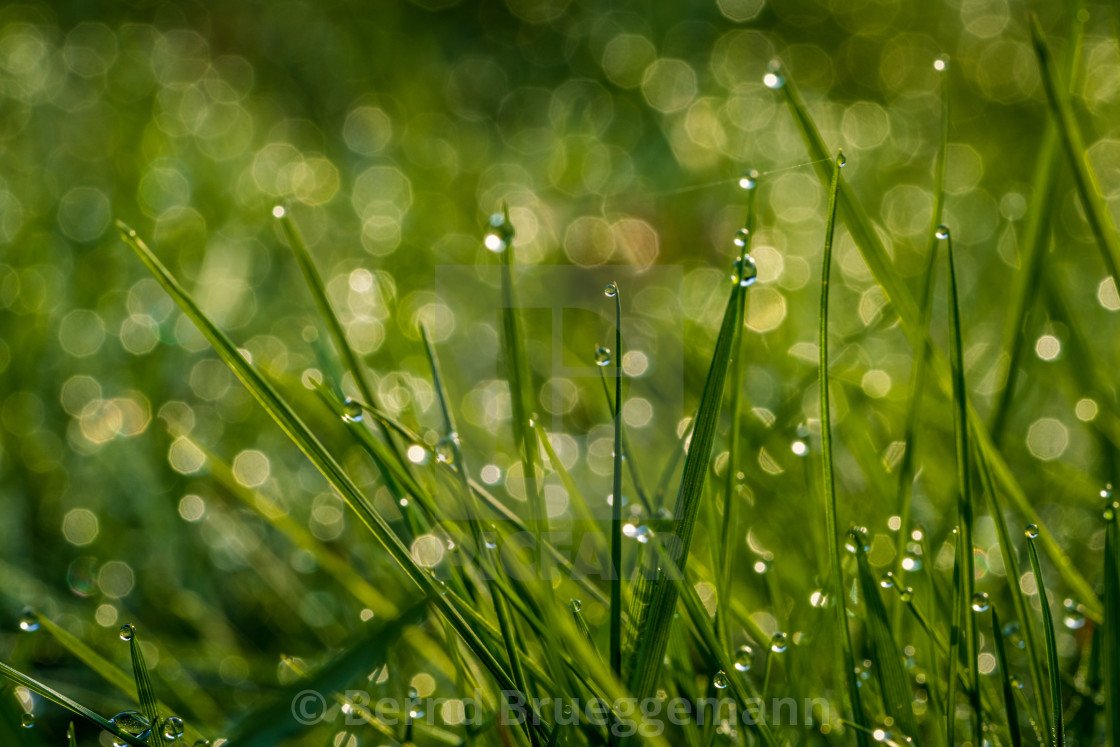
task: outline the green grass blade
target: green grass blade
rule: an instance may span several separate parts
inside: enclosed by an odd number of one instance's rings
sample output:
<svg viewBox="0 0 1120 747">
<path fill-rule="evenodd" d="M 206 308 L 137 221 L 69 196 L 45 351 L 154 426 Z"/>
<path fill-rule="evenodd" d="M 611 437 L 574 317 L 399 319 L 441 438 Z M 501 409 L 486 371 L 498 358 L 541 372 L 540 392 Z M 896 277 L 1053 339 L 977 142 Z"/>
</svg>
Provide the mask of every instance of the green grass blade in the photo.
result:
<svg viewBox="0 0 1120 747">
<path fill-rule="evenodd" d="M 886 715 L 894 719 L 906 737 L 913 739 L 919 736 L 918 725 L 912 707 L 913 695 L 903 662 L 903 656 L 893 636 L 886 608 L 880 595 L 879 583 L 872 572 L 863 543 L 860 538 L 857 557 L 859 584 L 866 610 L 865 624 L 882 693 Z"/>
<path fill-rule="evenodd" d="M 844 163 L 842 153 L 834 160 L 826 222 L 826 230 L 822 266 L 818 339 L 819 361 L 819 397 L 823 466 L 823 491 L 825 507 L 827 539 L 830 561 L 831 593 L 835 601 L 836 630 L 841 639 L 842 662 L 846 679 L 848 703 L 854 722 L 867 727 L 861 704 L 845 601 L 845 593 L 840 554 L 832 446 L 828 362 L 828 319 L 830 270 L 838 202 L 841 186 L 840 169 Z M 866 745 L 867 739 L 864 731 L 855 730 L 859 745 Z"/>
<path fill-rule="evenodd" d="M 617 284 L 612 282 L 607 288 L 607 295 L 614 298 L 616 314 L 615 345 L 613 356 L 615 371 L 615 390 L 613 414 L 614 441 L 613 446 L 612 517 L 611 526 L 611 592 L 609 644 L 611 668 L 617 677 L 622 678 L 622 455 L 622 393 L 621 300 Z"/>
<path fill-rule="evenodd" d="M 133 673 L 142 710 L 151 723 L 154 730 L 160 723 L 160 710 L 136 630 L 134 625 L 127 623 L 121 629 L 122 638 L 126 635 L 129 646 Z"/>
<path fill-rule="evenodd" d="M 655 510 L 645 487 L 644 482 L 636 465 L 635 455 L 629 440 L 628 431 L 623 421 L 621 428 L 624 463 L 630 476 L 633 487 L 643 507 L 648 515 L 652 516 Z M 609 411 L 614 413 L 614 399 L 610 392 L 603 367 L 597 367 L 600 381 L 602 385 Z"/>
<path fill-rule="evenodd" d="M 839 205 L 843 211 L 845 224 L 876 281 L 884 291 L 892 307 L 898 315 L 903 330 L 914 347 L 928 346 L 932 369 L 942 390 L 949 394 L 952 388 L 950 368 L 943 355 L 932 345 L 927 328 L 923 330 L 917 304 L 899 275 L 893 271 L 890 258 L 870 219 L 848 186 L 841 183 Z M 968 411 L 969 423 L 978 448 L 990 462 L 993 473 L 1021 515 L 1029 521 L 1037 523 L 1038 516 L 1014 474 L 998 450 L 978 412 L 970 403 Z M 782 92 L 821 180 L 826 185 L 830 183 L 832 173 L 827 164 L 831 161 L 830 151 L 791 78 L 782 70 Z M 1065 551 L 1050 537 L 1042 537 L 1042 548 L 1073 592 L 1083 601 L 1088 616 L 1097 621 L 1102 618 L 1102 607 L 1093 587 L 1077 569 Z"/>
<path fill-rule="evenodd" d="M 0 677 L 4 677 L 16 685 L 23 686 L 47 700 L 68 710 L 72 713 L 111 733 L 118 739 L 134 747 L 147 747 L 147 743 L 122 731 L 109 721 L 82 705 L 44 684 L 0 662 Z"/>
<path fill-rule="evenodd" d="M 725 476 L 723 511 L 717 570 L 719 574 L 717 588 L 717 629 L 725 650 L 731 650 L 730 615 L 730 602 L 732 583 L 732 568 L 734 563 L 737 531 L 737 509 L 738 459 L 740 448 L 740 437 L 742 402 L 742 393 L 746 368 L 742 347 L 746 294 L 740 296 L 731 355 L 732 359 L 731 386 L 729 395 L 730 427 L 727 462 Z M 750 253 L 753 237 L 757 181 L 756 186 L 748 191 L 747 206 L 742 238 L 736 237 L 736 242 L 742 241 L 742 253 L 738 260 L 737 275 L 743 279 Z"/>
<path fill-rule="evenodd" d="M 1058 126 L 1062 145 L 1070 167 L 1087 222 L 1098 246 L 1103 261 L 1116 286 L 1120 289 L 1120 240 L 1110 214 L 1092 170 L 1084 160 L 1087 151 L 1068 96 L 1060 85 L 1043 31 L 1036 14 L 1030 13 L 1031 39 L 1039 65 L 1040 73 L 1053 116 Z"/>
<path fill-rule="evenodd" d="M 962 337 L 959 302 L 951 235 L 947 229 L 940 229 L 946 243 L 948 263 L 950 361 L 953 378 L 953 404 L 958 490 L 959 551 L 957 556 L 963 563 L 963 582 L 959 591 L 965 622 L 966 653 L 968 658 L 968 693 L 973 712 L 972 717 L 974 744 L 980 744 L 983 739 L 981 716 L 978 662 L 978 636 L 975 616 L 968 611 L 974 594 L 975 576 L 973 545 L 973 521 L 974 513 L 972 492 L 967 395 L 964 371 Z"/>
<path fill-rule="evenodd" d="M 74 724 L 75 723 L 71 722 L 68 726 L 67 733 L 68 747 L 77 747 L 76 734 Z"/>
<path fill-rule="evenodd" d="M 991 615 L 993 630 L 993 636 L 1003 690 L 1005 709 L 1012 747 L 1022 747 L 1022 738 L 1019 727 L 1017 709 L 1014 693 L 1015 688 L 1012 683 L 1008 669 L 1004 638 L 999 617 L 994 604 L 991 607 Z"/>
<path fill-rule="evenodd" d="M 679 549 L 679 564 L 682 570 L 686 564 L 693 531 L 708 470 L 731 353 L 739 299 L 746 289 L 735 282 L 729 295 L 722 323 L 694 422 L 694 429 L 686 458 L 675 509 L 673 513 L 676 523 L 674 552 Z M 641 579 L 631 601 L 623 674 L 632 694 L 640 699 L 652 695 L 658 678 L 678 597 L 677 584 L 660 574 L 651 573 L 651 567 L 645 564 Z M 653 558 L 652 570 L 657 568 L 656 551 L 647 545 L 646 558 Z"/>
<path fill-rule="evenodd" d="M 1105 514 L 1107 524 L 1104 559 L 1104 586 L 1105 620 L 1103 628 L 1104 642 L 1104 670 L 1105 692 L 1112 695 L 1106 700 L 1107 742 L 1114 745 L 1120 745 L 1120 691 L 1120 527 L 1117 520 L 1120 515 L 1120 503 L 1113 501 L 1109 494 Z"/>
<path fill-rule="evenodd" d="M 967 674 L 960 672 L 960 650 L 962 603 L 962 567 L 964 562 L 961 557 L 963 544 L 960 538 L 958 529 L 952 580 L 952 609 L 950 625 L 950 639 L 948 653 L 947 673 L 948 679 L 946 704 L 945 708 L 947 743 L 955 746 L 956 722 L 956 689 L 959 676 L 964 682 L 967 689 Z"/>
<path fill-rule="evenodd" d="M 210 343 L 218 354 L 266 411 L 343 498 L 413 582 L 421 589 L 448 620 L 503 688 L 516 689 L 511 678 L 456 608 L 441 593 L 437 583 L 431 574 L 417 566 L 409 550 L 392 531 L 384 519 L 372 507 L 356 485 L 269 382 L 252 366 L 223 332 L 203 313 L 198 305 L 137 235 L 124 224 L 118 221 L 123 240 L 138 256 L 165 290 Z"/>
<path fill-rule="evenodd" d="M 309 691 L 317 693 L 320 699 L 327 698 L 369 675 L 372 671 L 385 664 L 390 650 L 408 626 L 417 624 L 423 620 L 426 604 L 420 603 L 405 611 L 402 616 L 390 621 L 371 621 L 360 638 L 306 678 L 297 681 L 279 690 L 263 705 L 246 714 L 231 730 L 228 739 L 230 744 L 240 747 L 269 747 L 283 743 L 286 738 L 308 727 L 295 719 L 299 696 Z M 308 717 L 320 715 L 307 710 Z M 315 702 L 308 702 L 308 707 L 316 706 Z M 325 699 L 319 702 L 325 710 Z"/>
<path fill-rule="evenodd" d="M 1046 593 L 1035 543 L 1039 533 L 1038 526 L 1031 524 L 1026 529 L 1028 552 L 1038 591 L 1042 615 L 1048 670 L 1050 703 L 1053 722 L 1049 730 L 1053 747 L 1065 747 L 1065 732 L 1060 680 L 1061 679 L 1053 621 L 1048 597 Z"/>
<path fill-rule="evenodd" d="M 543 554 L 540 539 L 548 530 L 547 514 L 537 481 L 538 448 L 530 421 L 532 412 L 532 390 L 513 278 L 513 247 L 514 231 L 506 205 L 498 223 L 496 215 L 491 221 L 504 246 L 501 262 L 501 302 L 502 336 L 506 373 L 510 391 L 515 441 L 522 454 L 528 508 L 531 517 L 528 525 L 538 539 L 535 549 L 535 562 L 541 568 Z"/>
</svg>

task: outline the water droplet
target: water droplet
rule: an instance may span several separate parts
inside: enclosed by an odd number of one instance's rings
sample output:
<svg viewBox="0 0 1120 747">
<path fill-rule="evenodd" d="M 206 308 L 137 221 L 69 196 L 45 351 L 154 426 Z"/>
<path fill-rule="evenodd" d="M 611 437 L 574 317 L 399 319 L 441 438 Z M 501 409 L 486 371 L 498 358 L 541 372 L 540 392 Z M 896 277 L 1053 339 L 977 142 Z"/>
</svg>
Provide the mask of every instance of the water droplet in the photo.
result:
<svg viewBox="0 0 1120 747">
<path fill-rule="evenodd" d="M 639 525 L 636 530 L 634 537 L 642 544 L 646 544 L 655 536 L 653 531 L 647 525 Z"/>
<path fill-rule="evenodd" d="M 845 167 L 848 161 L 842 151 L 838 151 L 836 162 L 837 166 L 841 168 Z"/>
<path fill-rule="evenodd" d="M 947 55 L 942 55 L 933 61 L 933 66 L 936 71 L 941 72 L 947 70 L 949 65 L 949 59 Z"/>
<path fill-rule="evenodd" d="M 582 608 L 582 604 L 581 600 L 574 598 L 570 600 L 569 605 L 570 609 L 574 612 L 580 612 Z"/>
<path fill-rule="evenodd" d="M 757 574 L 762 575 L 767 573 L 770 567 L 768 563 L 764 560 L 760 560 L 755 561 L 753 565 L 753 569 Z"/>
<path fill-rule="evenodd" d="M 492 550 L 497 548 L 497 543 L 492 540 L 488 539 L 483 541 L 486 549 Z"/>
<path fill-rule="evenodd" d="M 425 717 L 426 713 L 421 705 L 418 704 L 409 710 L 409 719 L 421 719 Z"/>
<path fill-rule="evenodd" d="M 496 253 L 502 253 L 507 249 L 512 237 L 512 231 L 510 226 L 506 223 L 504 214 L 499 212 L 491 215 L 489 222 L 491 229 L 484 237 L 484 245 L 490 251 Z"/>
<path fill-rule="evenodd" d="M 611 362 L 611 354 L 609 349 L 603 346 L 597 346 L 595 353 L 596 364 L 600 366 L 608 366 Z"/>
<path fill-rule="evenodd" d="M 1081 611 L 1080 606 L 1071 599 L 1064 600 L 1064 609 L 1063 622 L 1066 628 L 1073 630 L 1081 629 L 1084 626 L 1086 621 L 1084 615 Z"/>
<path fill-rule="evenodd" d="M 110 723 L 114 725 L 121 731 L 142 741 L 147 739 L 151 729 L 150 721 L 142 714 L 134 711 L 124 711 L 109 719 Z M 114 744 L 123 747 L 124 743 L 114 739 Z"/>
<path fill-rule="evenodd" d="M 162 730 L 164 738 L 168 741 L 174 741 L 182 737 L 184 732 L 184 722 L 180 717 L 174 716 L 170 716 L 164 721 Z"/>
<path fill-rule="evenodd" d="M 895 583 L 894 576 L 892 572 L 887 572 L 880 581 L 880 586 L 885 589 L 889 589 L 894 587 Z"/>
<path fill-rule="evenodd" d="M 1025 536 L 1030 539 L 1034 539 L 1038 537 L 1039 529 L 1037 525 L 1032 523 L 1027 525 L 1025 529 Z"/>
<path fill-rule="evenodd" d="M 26 632 L 32 632 L 37 631 L 40 627 L 40 623 L 37 615 L 31 609 L 26 609 L 20 618 L 19 623 L 20 629 Z"/>
<path fill-rule="evenodd" d="M 740 672 L 746 672 L 750 670 L 752 663 L 754 653 L 752 648 L 749 645 L 745 644 L 739 647 L 734 663 L 735 669 Z"/>
<path fill-rule="evenodd" d="M 281 205 L 277 205 L 272 208 L 272 213 L 273 217 L 278 218 L 283 218 L 286 213 L 286 209 Z"/>
<path fill-rule="evenodd" d="M 344 421 L 355 423 L 363 421 L 363 408 L 359 403 L 347 397 L 343 406 L 344 411 L 342 416 Z"/>
<path fill-rule="evenodd" d="M 458 450 L 459 444 L 459 435 L 455 432 L 441 438 L 436 447 L 436 460 L 441 463 L 452 464 L 455 459 L 455 455 Z"/>
<path fill-rule="evenodd" d="M 902 588 L 900 586 L 899 593 L 899 597 L 902 602 L 907 603 L 911 601 L 913 597 L 913 591 L 912 587 L 908 587 Z"/>
<path fill-rule="evenodd" d="M 1120 502 L 1114 502 L 1107 504 L 1102 514 L 1105 521 L 1113 521 L 1120 513 Z"/>
<path fill-rule="evenodd" d="M 132 640 L 134 636 L 135 630 L 134 626 L 130 623 L 126 623 L 121 626 L 119 633 L 121 640 L 127 642 Z"/>
<path fill-rule="evenodd" d="M 1100 497 L 1105 500 L 1108 500 L 1112 498 L 1112 487 L 1111 483 L 1107 483 L 1104 487 L 1100 492 Z"/>
<path fill-rule="evenodd" d="M 765 86 L 773 90 L 781 89 L 785 84 L 785 79 L 781 72 L 781 63 L 776 59 L 769 63 L 767 72 L 763 77 L 763 82 Z"/>
<path fill-rule="evenodd" d="M 830 599 L 824 590 L 819 589 L 811 592 L 809 599 L 811 606 L 818 608 L 823 608 L 830 603 Z"/>
<path fill-rule="evenodd" d="M 745 287 L 749 286 L 755 283 L 757 279 L 757 266 L 752 256 L 747 254 L 740 259 L 740 271 L 741 273 L 739 281 L 740 286 Z"/>
<path fill-rule="evenodd" d="M 757 185 L 757 180 L 759 176 L 759 171 L 752 169 L 743 174 L 740 178 L 738 182 L 739 187 L 745 190 L 753 190 Z"/>
<path fill-rule="evenodd" d="M 616 282 L 611 282 L 606 285 L 604 289 L 604 295 L 609 298 L 613 298 L 617 296 L 618 292 L 618 288 Z"/>
<path fill-rule="evenodd" d="M 1018 689 L 1022 689 L 1024 685 L 1023 679 L 1020 675 L 1016 674 L 1012 674 L 1009 678 L 1009 682 L 1013 688 Z"/>
<path fill-rule="evenodd" d="M 877 729 L 872 732 L 873 739 L 879 742 L 890 742 L 893 738 L 891 732 L 881 729 Z"/>
<path fill-rule="evenodd" d="M 848 552 L 855 553 L 860 550 L 865 552 L 869 550 L 868 535 L 866 528 L 854 526 L 849 531 L 845 546 Z"/>
<path fill-rule="evenodd" d="M 722 670 L 719 670 L 713 678 L 713 684 L 716 689 L 724 689 L 728 687 L 729 683 L 726 673 Z"/>
<path fill-rule="evenodd" d="M 989 595 L 985 592 L 978 592 L 973 594 L 971 601 L 971 606 L 974 612 L 980 613 L 987 612 L 990 608 Z"/>
<path fill-rule="evenodd" d="M 770 650 L 775 653 L 782 653 L 786 651 L 788 646 L 788 638 L 785 632 L 776 632 L 772 637 L 770 641 Z"/>
<path fill-rule="evenodd" d="M 922 567 L 922 561 L 920 556 L 915 553 L 907 553 L 900 564 L 902 568 L 907 571 L 919 571 Z"/>
<path fill-rule="evenodd" d="M 22 714 L 21 721 L 23 728 L 33 728 L 35 725 L 35 718 L 34 713 L 26 712 Z"/>
<path fill-rule="evenodd" d="M 935 233 L 935 238 L 943 240 L 949 238 L 950 234 L 950 230 L 948 226 L 943 223 L 936 228 Z"/>
<path fill-rule="evenodd" d="M 807 456 L 809 452 L 809 448 L 805 441 L 799 440 L 794 440 L 791 445 L 791 450 L 793 454 L 799 457 L 803 457 Z"/>
<path fill-rule="evenodd" d="M 410 686 L 408 690 L 408 699 L 413 700 L 418 699 L 419 695 L 417 688 Z"/>
<path fill-rule="evenodd" d="M 507 244 L 506 240 L 496 233 L 490 232 L 484 238 L 484 246 L 490 251 L 497 254 L 505 251 L 507 247 Z"/>
<path fill-rule="evenodd" d="M 741 248 L 746 246 L 750 234 L 748 229 L 744 228 L 740 228 L 736 233 L 733 239 L 734 245 Z"/>
</svg>

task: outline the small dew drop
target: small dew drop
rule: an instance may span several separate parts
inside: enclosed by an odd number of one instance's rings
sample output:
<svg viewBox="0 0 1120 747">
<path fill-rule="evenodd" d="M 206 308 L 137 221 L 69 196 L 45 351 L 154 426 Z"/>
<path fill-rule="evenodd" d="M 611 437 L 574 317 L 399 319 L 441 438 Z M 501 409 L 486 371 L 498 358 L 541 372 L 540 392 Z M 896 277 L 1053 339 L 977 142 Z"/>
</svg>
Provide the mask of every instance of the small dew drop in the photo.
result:
<svg viewBox="0 0 1120 747">
<path fill-rule="evenodd" d="M 1018 689 L 1022 689 L 1024 685 L 1023 679 L 1020 675 L 1016 674 L 1012 674 L 1009 678 L 1009 682 L 1013 688 Z"/>
<path fill-rule="evenodd" d="M 885 589 L 889 589 L 894 587 L 895 583 L 894 576 L 892 572 L 887 572 L 880 581 L 880 586 Z"/>
<path fill-rule="evenodd" d="M 1112 498 L 1112 487 L 1111 483 L 1107 483 L 1104 487 L 1100 492 L 1100 497 L 1105 500 L 1108 500 Z"/>
<path fill-rule="evenodd" d="M 744 228 L 740 228 L 736 233 L 733 239 L 734 245 L 741 248 L 746 246 L 750 234 L 748 229 Z"/>
<path fill-rule="evenodd" d="M 940 224 L 935 231 L 935 237 L 941 240 L 948 239 L 950 235 L 950 230 L 948 226 L 944 224 Z"/>
<path fill-rule="evenodd" d="M 933 66 L 936 71 L 941 72 L 947 70 L 949 65 L 949 61 L 948 57 L 944 55 L 934 60 Z"/>
<path fill-rule="evenodd" d="M 1037 525 L 1032 523 L 1027 525 L 1025 529 L 1025 536 L 1029 539 L 1036 539 L 1039 533 L 1039 529 Z"/>
<path fill-rule="evenodd" d="M 912 587 L 899 587 L 899 597 L 902 602 L 906 603 L 910 602 L 913 598 L 913 591 Z"/>
<path fill-rule="evenodd" d="M 755 189 L 759 175 L 758 170 L 751 169 L 743 174 L 740 178 L 738 182 L 739 187 L 745 190 L 751 190 Z"/>
<path fill-rule="evenodd" d="M 1071 599 L 1064 600 L 1064 608 L 1063 623 L 1067 629 L 1073 630 L 1077 630 L 1084 627 L 1086 621 L 1084 615 L 1081 611 L 1080 606 Z"/>
<path fill-rule="evenodd" d="M 415 700 L 419 698 L 419 693 L 417 688 L 410 686 L 408 690 L 408 700 Z"/>
<path fill-rule="evenodd" d="M 985 592 L 977 592 L 972 596 L 971 605 L 973 611 L 979 613 L 987 612 L 990 608 L 989 595 Z"/>
<path fill-rule="evenodd" d="M 356 423 L 363 421 L 363 408 L 359 403 L 349 398 L 344 401 L 343 410 L 343 420 L 347 422 Z"/>
<path fill-rule="evenodd" d="M 272 216 L 278 219 L 284 217 L 286 213 L 286 209 L 281 205 L 277 205 L 272 208 Z"/>
<path fill-rule="evenodd" d="M 162 730 L 165 740 L 170 741 L 175 741 L 181 738 L 184 732 L 184 721 L 179 717 L 175 716 L 171 716 L 164 721 Z"/>
<path fill-rule="evenodd" d="M 636 528 L 634 536 L 640 544 L 647 544 L 655 535 L 653 531 L 647 525 L 640 525 Z"/>
<path fill-rule="evenodd" d="M 418 444 L 412 444 L 406 451 L 406 455 L 411 463 L 422 466 L 427 465 L 430 461 L 430 452 L 424 447 Z"/>
<path fill-rule="evenodd" d="M 838 167 L 842 168 L 847 165 L 847 160 L 845 155 L 839 150 L 836 161 Z"/>
<path fill-rule="evenodd" d="M 739 281 L 739 285 L 743 287 L 748 287 L 756 282 L 758 274 L 756 262 L 750 254 L 745 254 L 740 260 L 741 270 Z"/>
<path fill-rule="evenodd" d="M 824 608 L 830 601 L 827 593 L 823 590 L 818 589 L 812 592 L 809 599 L 811 605 L 816 608 Z"/>
<path fill-rule="evenodd" d="M 722 670 L 719 670 L 713 679 L 713 684 L 716 689 L 724 689 L 728 687 L 729 683 L 726 673 Z"/>
<path fill-rule="evenodd" d="M 740 672 L 746 672 L 751 669 L 754 652 L 751 646 L 744 644 L 738 649 L 734 663 L 735 669 Z"/>
<path fill-rule="evenodd" d="M 582 601 L 574 598 L 569 601 L 569 606 L 572 611 L 577 613 L 581 611 L 582 607 Z"/>
<path fill-rule="evenodd" d="M 436 458 L 437 462 L 448 464 L 454 463 L 455 459 L 455 455 L 458 450 L 459 442 L 459 437 L 457 433 L 454 432 L 441 438 L 436 447 Z"/>
<path fill-rule="evenodd" d="M 791 450 L 797 457 L 804 457 L 808 455 L 809 451 L 808 445 L 803 440 L 794 440 L 791 445 Z"/>
<path fill-rule="evenodd" d="M 134 626 L 130 623 L 126 623 L 121 626 L 119 633 L 121 640 L 128 642 L 132 640 L 134 636 L 135 630 Z"/>
<path fill-rule="evenodd" d="M 609 298 L 613 298 L 617 296 L 618 292 L 618 288 L 616 282 L 611 282 L 606 285 L 604 289 L 604 295 Z"/>
<path fill-rule="evenodd" d="M 611 353 L 609 349 L 602 346 L 597 346 L 595 353 L 595 359 L 598 366 L 604 367 L 610 365 L 611 361 Z"/>
<path fill-rule="evenodd" d="M 767 72 L 763 77 L 763 84 L 768 88 L 774 90 L 781 89 L 785 84 L 785 77 L 776 72 Z"/>
<path fill-rule="evenodd" d="M 1120 516 L 1120 502 L 1113 501 L 1105 506 L 1102 514 L 1104 519 L 1110 522 L 1115 520 L 1118 514 Z"/>
<path fill-rule="evenodd" d="M 21 724 L 23 728 L 33 728 L 36 722 L 34 714 L 29 712 L 25 712 L 21 718 Z"/>
<path fill-rule="evenodd" d="M 25 609 L 19 621 L 19 626 L 22 631 L 29 632 L 37 631 L 40 627 L 39 619 L 35 613 L 29 609 Z"/>
<path fill-rule="evenodd" d="M 505 251 L 507 247 L 507 242 L 503 237 L 496 233 L 491 232 L 486 234 L 484 238 L 484 246 L 490 251 L 497 254 Z"/>
<path fill-rule="evenodd" d="M 770 641 L 770 650 L 775 653 L 782 653 L 786 651 L 788 646 L 788 638 L 785 632 L 777 632 L 772 637 Z"/>
</svg>

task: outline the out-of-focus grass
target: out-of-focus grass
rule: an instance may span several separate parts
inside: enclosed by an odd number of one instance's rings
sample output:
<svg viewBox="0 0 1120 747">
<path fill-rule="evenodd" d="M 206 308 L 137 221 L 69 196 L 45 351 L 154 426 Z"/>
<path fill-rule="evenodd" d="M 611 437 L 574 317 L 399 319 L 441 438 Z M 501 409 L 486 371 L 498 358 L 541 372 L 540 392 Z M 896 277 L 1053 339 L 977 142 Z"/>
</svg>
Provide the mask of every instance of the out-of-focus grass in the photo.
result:
<svg viewBox="0 0 1120 747">
<path fill-rule="evenodd" d="M 759 278 L 746 296 L 730 382 L 741 415 L 716 407 L 711 458 L 687 467 L 699 518 L 666 647 L 680 675 L 646 661 L 640 688 L 703 698 L 722 671 L 739 703 L 759 694 L 829 699 L 833 735 L 851 720 L 831 642 L 838 599 L 821 536 L 817 271 L 828 188 L 806 163 L 844 148 L 848 158 L 833 251 L 830 371 L 837 531 L 867 527 L 866 573 L 893 572 L 906 601 L 884 595 L 920 730 L 934 740 L 945 721 L 954 536 L 955 471 L 944 279 L 928 277 L 929 225 L 953 226 L 961 325 L 960 364 L 985 508 L 974 500 L 970 584 L 1006 614 L 1007 669 L 1026 683 L 1020 716 L 1045 725 L 1075 705 L 1067 729 L 1102 728 L 1114 695 L 1078 678 L 1099 623 L 1114 658 L 1115 574 L 1102 573 L 1101 484 L 1115 479 L 1117 290 L 1109 272 L 1118 189 L 1115 74 L 1120 58 L 1109 8 L 1058 3 L 1041 8 L 1036 30 L 1019 8 L 998 2 L 927 4 L 718 1 L 660 6 L 416 1 L 376 5 L 24 3 L 0 7 L 0 495 L 3 501 L 0 658 L 104 715 L 137 707 L 88 662 L 128 669 L 116 632 L 127 620 L 144 620 L 143 654 L 155 694 L 199 732 L 218 737 L 352 640 L 355 629 L 411 608 L 418 590 L 399 567 L 423 558 L 451 591 L 422 624 L 407 627 L 370 692 L 461 699 L 492 677 L 533 692 L 625 693 L 610 671 L 610 623 L 629 624 L 599 578 L 568 578 L 540 586 L 502 577 L 485 586 L 456 566 L 451 532 L 481 527 L 446 518 L 448 502 L 476 500 L 502 541 L 540 521 L 601 545 L 617 494 L 624 570 L 631 571 L 646 537 L 675 533 L 680 460 L 716 346 L 743 213 L 742 173 L 758 170 L 750 243 Z M 246 359 L 320 443 L 384 535 L 401 538 L 394 564 L 282 432 L 271 425 L 196 327 L 116 240 L 113 217 L 133 223 L 232 346 L 226 360 Z M 869 731 L 887 726 L 881 675 L 882 615 L 858 600 L 851 640 Z M 500 366 L 502 270 L 482 244 L 484 218 L 504 203 L 517 230 L 507 270 L 521 304 L 512 367 Z M 586 353 L 613 332 L 601 287 L 617 277 L 624 290 L 618 430 Z M 27 691 L 2 691 L 13 713 L 37 716 L 15 739 L 62 744 L 70 717 Z M 994 643 L 981 635 L 962 683 L 985 698 L 987 726 L 1004 729 Z M 1045 651 L 1033 641 L 1043 572 L 1060 613 Z M 24 606 L 34 607 L 87 652 L 17 629 Z M 1043 526 L 1039 569 L 1029 570 L 1010 538 L 1035 519 Z M 929 357 L 932 387 L 912 398 L 912 365 Z M 940 87 L 951 76 L 952 117 L 942 143 Z M 323 744 L 326 726 L 286 736 L 298 744 Z M 773 91 L 763 82 L 773 58 L 789 85 Z M 919 300 L 935 287 L 928 342 Z M 840 553 L 842 579 L 856 580 L 857 558 Z M 573 308 L 536 308 L 563 291 Z M 1042 694 L 1042 654 L 1057 696 Z M 789 648 L 759 657 L 780 632 Z M 645 507 L 635 477 L 654 487 Z M 433 383 L 430 350 L 444 363 Z M 79 722 L 78 743 L 97 739 Z M 1056 62 L 1039 69 L 1036 48 Z M 504 736 L 547 740 L 534 730 Z M 623 579 L 619 602 L 638 587 Z M 268 218 L 283 203 L 288 223 Z"/>
</svg>

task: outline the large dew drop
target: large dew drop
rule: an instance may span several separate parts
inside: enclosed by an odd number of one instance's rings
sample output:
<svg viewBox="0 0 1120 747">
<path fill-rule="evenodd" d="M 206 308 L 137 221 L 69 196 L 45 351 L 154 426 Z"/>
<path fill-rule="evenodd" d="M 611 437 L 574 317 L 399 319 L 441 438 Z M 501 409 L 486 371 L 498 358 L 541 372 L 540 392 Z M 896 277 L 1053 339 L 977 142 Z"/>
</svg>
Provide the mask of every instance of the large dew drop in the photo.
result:
<svg viewBox="0 0 1120 747">
<path fill-rule="evenodd" d="M 31 610 L 27 609 L 23 613 L 19 621 L 19 626 L 22 631 L 29 632 L 37 631 L 40 627 L 39 619 L 35 613 Z"/>
<path fill-rule="evenodd" d="M 1036 539 L 1039 533 L 1039 529 L 1037 525 L 1032 523 L 1027 525 L 1025 529 L 1025 536 L 1029 539 Z"/>
<path fill-rule="evenodd" d="M 130 623 L 125 623 L 120 629 L 119 633 L 121 640 L 128 642 L 133 639 L 135 630 L 134 626 Z"/>
<path fill-rule="evenodd" d="M 741 265 L 739 283 L 743 287 L 747 287 L 753 284 L 757 281 L 758 274 L 756 262 L 751 255 L 747 254 L 741 258 L 740 265 Z"/>
<path fill-rule="evenodd" d="M 182 719 L 176 716 L 171 716 L 164 721 L 162 731 L 164 739 L 168 741 L 175 741 L 181 738 L 184 732 L 184 723 Z"/>
<path fill-rule="evenodd" d="M 127 711 L 119 713 L 108 721 L 121 731 L 142 741 L 146 740 L 151 730 L 150 722 L 143 714 L 133 711 Z M 124 747 L 125 743 L 114 738 L 114 746 L 119 747 Z"/>
<path fill-rule="evenodd" d="M 606 297 L 613 298 L 617 296 L 618 292 L 618 288 L 616 283 L 612 282 L 606 285 L 604 289 L 604 294 Z"/>
<path fill-rule="evenodd" d="M 610 365 L 611 361 L 611 353 L 609 349 L 602 346 L 597 346 L 595 353 L 595 359 L 598 366 L 604 367 Z"/>
<path fill-rule="evenodd" d="M 361 405 L 357 402 L 347 397 L 344 403 L 344 407 L 343 420 L 347 422 L 357 423 L 362 421 L 363 417 L 363 410 Z"/>
<path fill-rule="evenodd" d="M 788 639 L 786 633 L 782 632 L 777 632 L 772 637 L 770 643 L 770 648 L 773 653 L 782 653 L 786 651 L 788 646 Z"/>
<path fill-rule="evenodd" d="M 985 592 L 977 592 L 972 596 L 971 605 L 974 612 L 979 613 L 987 612 L 990 608 L 989 595 Z"/>
<path fill-rule="evenodd" d="M 935 238 L 942 240 L 950 238 L 950 230 L 948 226 L 944 224 L 940 224 L 935 231 Z"/>
</svg>

